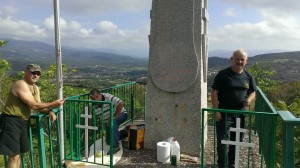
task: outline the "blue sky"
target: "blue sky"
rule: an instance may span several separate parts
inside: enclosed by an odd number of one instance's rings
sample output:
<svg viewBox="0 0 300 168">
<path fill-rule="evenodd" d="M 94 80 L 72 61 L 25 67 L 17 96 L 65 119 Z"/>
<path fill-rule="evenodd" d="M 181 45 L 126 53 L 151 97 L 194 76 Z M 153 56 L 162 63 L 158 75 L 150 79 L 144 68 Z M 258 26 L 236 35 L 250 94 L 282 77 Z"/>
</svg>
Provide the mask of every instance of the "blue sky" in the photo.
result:
<svg viewBox="0 0 300 168">
<path fill-rule="evenodd" d="M 238 48 L 242 48 L 246 50 L 262 50 L 267 51 L 276 50 L 299 51 L 300 41 L 300 0 L 294 0 L 280 1 L 268 0 L 208 0 L 209 22 L 208 26 L 209 50 L 234 50 Z M 61 42 L 63 46 L 90 48 L 106 51 L 110 51 L 121 54 L 143 57 L 148 57 L 148 36 L 150 32 L 150 21 L 149 12 L 151 9 L 152 0 L 60 0 L 61 34 Z M 53 0 L 1 0 L 0 13 L 0 38 L 10 38 L 24 40 L 42 41 L 54 45 Z"/>
</svg>

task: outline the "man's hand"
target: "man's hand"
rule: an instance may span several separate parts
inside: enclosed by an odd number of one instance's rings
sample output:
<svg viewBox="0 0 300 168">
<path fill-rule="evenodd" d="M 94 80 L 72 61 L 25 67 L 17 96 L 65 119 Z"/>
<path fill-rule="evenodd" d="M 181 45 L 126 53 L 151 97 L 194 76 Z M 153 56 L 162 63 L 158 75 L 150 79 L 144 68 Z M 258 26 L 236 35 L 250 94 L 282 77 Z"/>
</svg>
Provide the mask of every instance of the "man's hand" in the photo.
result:
<svg viewBox="0 0 300 168">
<path fill-rule="evenodd" d="M 220 112 L 216 112 L 215 115 L 217 123 L 218 122 L 222 119 L 221 114 Z"/>
<path fill-rule="evenodd" d="M 58 107 L 62 105 L 65 101 L 65 99 L 58 99 L 54 101 L 53 102 L 55 107 Z"/>
<path fill-rule="evenodd" d="M 57 117 L 53 111 L 49 111 L 49 116 L 52 123 L 54 123 Z"/>
<path fill-rule="evenodd" d="M 245 107 L 247 107 L 251 105 L 251 102 L 248 100 L 246 100 L 243 102 Z"/>
</svg>

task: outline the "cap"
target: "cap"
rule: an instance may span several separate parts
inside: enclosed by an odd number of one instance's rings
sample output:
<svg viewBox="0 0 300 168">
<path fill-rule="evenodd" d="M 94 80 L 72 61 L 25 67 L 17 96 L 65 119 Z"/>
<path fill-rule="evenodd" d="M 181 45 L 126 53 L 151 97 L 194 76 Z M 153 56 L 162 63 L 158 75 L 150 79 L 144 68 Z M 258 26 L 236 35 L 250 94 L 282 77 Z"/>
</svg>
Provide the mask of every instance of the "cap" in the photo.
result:
<svg viewBox="0 0 300 168">
<path fill-rule="evenodd" d="M 41 71 L 41 67 L 39 65 L 35 64 L 31 64 L 29 65 L 28 65 L 26 69 L 30 71 L 30 72 Z"/>
</svg>

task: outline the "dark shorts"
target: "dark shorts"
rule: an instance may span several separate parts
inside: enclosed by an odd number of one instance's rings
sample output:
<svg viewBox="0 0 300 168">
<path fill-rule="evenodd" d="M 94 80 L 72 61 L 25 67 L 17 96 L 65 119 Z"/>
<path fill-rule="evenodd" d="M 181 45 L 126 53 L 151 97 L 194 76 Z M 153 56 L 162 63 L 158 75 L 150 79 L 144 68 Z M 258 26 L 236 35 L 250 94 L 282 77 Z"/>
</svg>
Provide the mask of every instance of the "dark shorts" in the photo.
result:
<svg viewBox="0 0 300 168">
<path fill-rule="evenodd" d="M 0 155 L 4 155 L 13 156 L 19 154 L 28 152 L 30 149 L 30 145 L 28 125 L 28 121 L 22 119 L 18 117 L 9 116 L 5 115 L 1 115 L 3 116 L 0 116 Z"/>
</svg>

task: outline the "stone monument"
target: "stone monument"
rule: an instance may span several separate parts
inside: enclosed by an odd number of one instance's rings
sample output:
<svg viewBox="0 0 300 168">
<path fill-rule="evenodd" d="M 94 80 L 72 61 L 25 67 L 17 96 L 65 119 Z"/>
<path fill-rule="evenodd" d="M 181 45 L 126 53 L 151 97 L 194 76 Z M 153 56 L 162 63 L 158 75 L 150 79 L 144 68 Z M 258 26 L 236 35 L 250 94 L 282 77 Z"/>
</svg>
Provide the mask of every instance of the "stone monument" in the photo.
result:
<svg viewBox="0 0 300 168">
<path fill-rule="evenodd" d="M 194 155 L 199 155 L 200 151 L 201 131 L 201 108 L 207 107 L 207 25 L 208 19 L 207 4 L 207 0 L 152 0 L 152 9 L 150 14 L 151 20 L 151 29 L 149 39 L 150 46 L 149 57 L 149 66 L 147 86 L 146 122 L 145 135 L 145 148 L 156 149 L 157 142 L 164 140 L 172 136 L 178 140 L 182 153 Z"/>
</svg>

